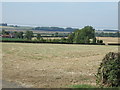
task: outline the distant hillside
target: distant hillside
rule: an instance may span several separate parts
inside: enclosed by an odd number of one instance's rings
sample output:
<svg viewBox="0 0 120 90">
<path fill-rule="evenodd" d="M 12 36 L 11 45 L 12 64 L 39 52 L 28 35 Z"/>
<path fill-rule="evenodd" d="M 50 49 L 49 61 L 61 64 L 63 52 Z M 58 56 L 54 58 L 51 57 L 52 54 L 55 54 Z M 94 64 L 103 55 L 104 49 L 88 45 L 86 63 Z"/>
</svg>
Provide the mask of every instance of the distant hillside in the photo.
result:
<svg viewBox="0 0 120 90">
<path fill-rule="evenodd" d="M 71 27 L 66 28 L 54 27 L 32 27 L 18 26 L 9 25 L 7 26 L 0 26 L 0 28 L 7 30 L 23 30 L 21 31 L 26 30 L 39 31 L 44 31 L 57 32 L 73 32 L 73 31 L 77 29 L 75 28 L 69 28 Z"/>
<path fill-rule="evenodd" d="M 11 31 L 14 30 L 20 30 L 25 31 L 23 30 L 27 31 L 25 30 L 39 31 L 52 32 L 72 32 L 77 29 L 79 28 L 73 28 L 69 27 L 65 28 L 57 27 L 38 27 L 26 26 L 12 25 L 8 25 L 7 23 L 3 23 L 1 24 L 0 25 L 0 29 L 11 30 Z M 117 30 L 103 29 L 105 30 L 96 30 L 96 32 L 101 33 L 101 32 L 108 33 L 114 33 L 119 31 Z"/>
<path fill-rule="evenodd" d="M 32 29 L 35 30 L 39 30 L 46 31 L 50 31 L 63 32 L 74 32 L 72 31 L 76 30 L 76 28 L 66 27 L 68 28 L 55 27 L 36 27 Z"/>
<path fill-rule="evenodd" d="M 109 30 L 105 29 L 102 31 L 107 32 L 118 32 L 118 30 Z"/>
</svg>

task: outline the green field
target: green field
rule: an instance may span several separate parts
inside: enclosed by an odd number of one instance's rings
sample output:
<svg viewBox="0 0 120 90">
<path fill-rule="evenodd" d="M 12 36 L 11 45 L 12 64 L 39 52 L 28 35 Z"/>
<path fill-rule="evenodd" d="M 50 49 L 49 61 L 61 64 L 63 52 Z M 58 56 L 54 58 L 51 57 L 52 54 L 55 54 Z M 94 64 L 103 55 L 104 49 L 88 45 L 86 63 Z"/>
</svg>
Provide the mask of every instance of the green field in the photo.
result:
<svg viewBox="0 0 120 90">
<path fill-rule="evenodd" d="M 78 85 L 76 86 L 87 85 L 94 86 L 96 85 L 95 76 L 96 73 L 100 63 L 106 53 L 111 52 L 118 52 L 118 46 L 114 46 L 96 45 L 85 45 L 61 44 L 41 44 L 21 43 L 2 43 L 2 54 L 3 58 L 2 63 L 3 61 L 3 79 L 6 80 L 16 82 L 26 87 L 44 88 L 48 87 L 49 88 L 57 88 L 71 86 Z"/>
</svg>

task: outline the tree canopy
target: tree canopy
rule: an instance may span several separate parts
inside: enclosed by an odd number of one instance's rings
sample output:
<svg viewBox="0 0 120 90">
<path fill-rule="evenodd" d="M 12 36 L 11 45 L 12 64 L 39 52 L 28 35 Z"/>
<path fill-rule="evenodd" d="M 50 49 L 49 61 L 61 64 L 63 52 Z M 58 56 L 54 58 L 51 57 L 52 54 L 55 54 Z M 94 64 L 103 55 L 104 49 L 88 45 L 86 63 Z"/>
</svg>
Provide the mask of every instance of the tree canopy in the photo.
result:
<svg viewBox="0 0 120 90">
<path fill-rule="evenodd" d="M 90 43 L 90 39 L 94 39 L 95 37 L 95 29 L 91 26 L 85 26 L 84 28 L 76 30 L 68 36 L 68 41 L 72 43 L 72 42 L 75 43 Z"/>
</svg>

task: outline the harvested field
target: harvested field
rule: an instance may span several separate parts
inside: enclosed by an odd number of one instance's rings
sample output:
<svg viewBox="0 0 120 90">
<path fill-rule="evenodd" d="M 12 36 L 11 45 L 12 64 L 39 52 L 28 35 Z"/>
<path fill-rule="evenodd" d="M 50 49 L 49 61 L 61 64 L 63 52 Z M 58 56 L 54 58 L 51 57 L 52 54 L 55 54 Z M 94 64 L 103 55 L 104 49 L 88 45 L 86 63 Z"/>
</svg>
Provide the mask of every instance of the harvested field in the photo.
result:
<svg viewBox="0 0 120 90">
<path fill-rule="evenodd" d="M 94 85 L 95 85 L 95 74 L 100 63 L 105 54 L 109 52 L 118 52 L 118 48 L 117 46 L 93 45 L 81 45 L 63 44 L 65 45 L 59 44 L 41 44 L 21 43 L 2 43 L 3 69 L 3 79 L 7 81 L 19 83 L 21 85 L 25 87 L 45 88 L 54 88 L 67 87 L 71 85 L 89 84 Z"/>
<path fill-rule="evenodd" d="M 119 42 L 120 38 L 114 37 L 97 37 L 98 40 L 103 40 L 104 43 L 108 44 L 109 43 L 120 43 L 120 42 Z"/>
</svg>

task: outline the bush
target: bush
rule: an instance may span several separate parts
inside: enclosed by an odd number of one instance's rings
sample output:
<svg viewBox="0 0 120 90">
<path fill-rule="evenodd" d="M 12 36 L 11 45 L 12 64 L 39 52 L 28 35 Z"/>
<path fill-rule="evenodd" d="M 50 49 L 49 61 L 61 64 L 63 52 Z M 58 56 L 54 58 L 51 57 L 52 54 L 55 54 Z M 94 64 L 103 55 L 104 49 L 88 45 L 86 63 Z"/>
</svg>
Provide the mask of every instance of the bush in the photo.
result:
<svg viewBox="0 0 120 90">
<path fill-rule="evenodd" d="M 97 40 L 98 45 L 99 44 L 102 44 L 103 42 L 103 40 Z"/>
<path fill-rule="evenodd" d="M 120 85 L 120 52 L 118 53 L 110 52 L 107 54 L 106 55 L 103 59 L 101 63 L 99 68 L 98 69 L 97 76 L 96 74 L 97 80 L 96 78 L 97 83 L 99 86 L 112 87 L 119 87 Z"/>
</svg>

